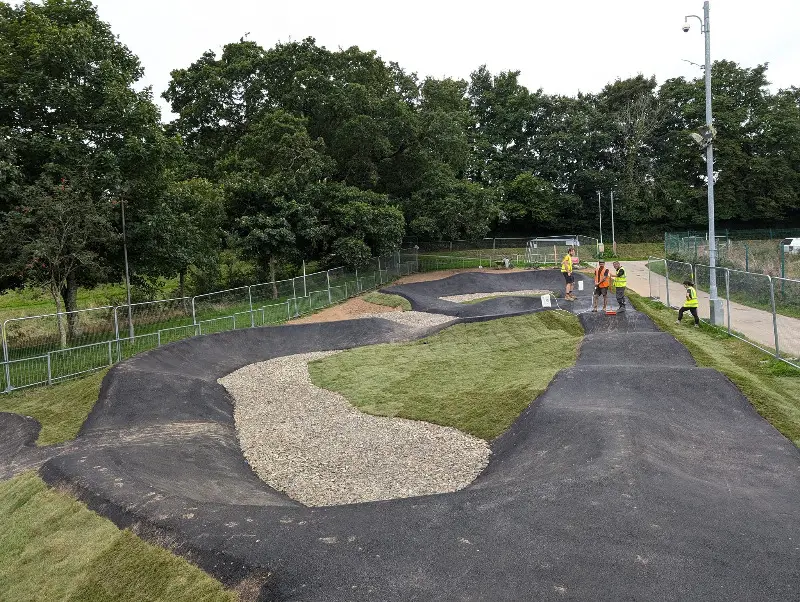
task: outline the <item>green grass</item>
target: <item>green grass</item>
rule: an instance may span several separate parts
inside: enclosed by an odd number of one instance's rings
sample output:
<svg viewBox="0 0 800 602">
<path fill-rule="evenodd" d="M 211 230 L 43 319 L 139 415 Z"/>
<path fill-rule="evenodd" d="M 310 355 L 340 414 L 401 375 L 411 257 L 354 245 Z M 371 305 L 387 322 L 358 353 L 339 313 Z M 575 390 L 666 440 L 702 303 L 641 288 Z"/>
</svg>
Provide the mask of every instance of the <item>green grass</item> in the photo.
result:
<svg viewBox="0 0 800 602">
<path fill-rule="evenodd" d="M 490 295 L 488 296 L 482 297 L 461 302 L 461 304 L 475 304 L 484 302 L 493 299 L 513 296 L 515 295 Z M 518 295 L 516 296 L 534 297 L 539 298 L 545 294 L 548 294 L 553 297 L 559 297 L 559 293 L 550 291 L 552 292 L 544 293 L 536 295 Z"/>
<path fill-rule="evenodd" d="M 574 364 L 583 331 L 577 318 L 565 312 L 542 312 L 531 315 L 453 326 L 425 339 L 409 343 L 380 345 L 350 350 L 309 364 L 312 381 L 318 386 L 341 393 L 360 410 L 374 415 L 395 416 L 455 427 L 465 432 L 490 441 L 507 429 L 523 409 L 545 389 L 558 371 Z"/>
<path fill-rule="evenodd" d="M 399 307 L 404 311 L 411 311 L 412 307 L 409 301 L 401 296 L 376 292 L 371 292 L 362 297 L 364 301 L 379 305 L 391 307 Z"/>
<path fill-rule="evenodd" d="M 772 358 L 761 351 L 719 329 L 703 324 L 700 329 L 674 324 L 676 312 L 665 307 L 660 303 L 643 298 L 628 289 L 628 295 L 635 307 L 650 317 L 663 330 L 673 335 L 685 345 L 700 366 L 717 369 L 728 377 L 750 401 L 758 413 L 795 444 L 800 446 L 800 370 Z"/>
<path fill-rule="evenodd" d="M 50 295 L 41 289 L 34 288 L 12 290 L 0 295 L 0 322 L 13 318 L 27 316 L 48 314 L 56 312 L 56 307 Z M 110 305 L 114 300 L 121 301 L 125 296 L 124 284 L 105 284 L 91 289 L 79 289 L 77 299 L 79 309 Z"/>
<path fill-rule="evenodd" d="M 195 566 L 163 549 L 144 542 L 128 530 L 120 531 L 114 524 L 90 511 L 83 505 L 65 494 L 50 488 L 34 473 L 26 473 L 0 484 L 0 599 L 18 602 L 48 600 L 84 602 L 120 600 L 125 601 L 234 601 L 238 597 Z"/>
<path fill-rule="evenodd" d="M 37 441 L 37 445 L 47 445 L 64 442 L 75 438 L 79 430 L 98 398 L 101 382 L 108 370 L 102 370 L 95 373 L 49 387 L 26 389 L 16 391 L 0 396 L 0 412 L 9 412 L 33 417 L 43 425 Z"/>
</svg>

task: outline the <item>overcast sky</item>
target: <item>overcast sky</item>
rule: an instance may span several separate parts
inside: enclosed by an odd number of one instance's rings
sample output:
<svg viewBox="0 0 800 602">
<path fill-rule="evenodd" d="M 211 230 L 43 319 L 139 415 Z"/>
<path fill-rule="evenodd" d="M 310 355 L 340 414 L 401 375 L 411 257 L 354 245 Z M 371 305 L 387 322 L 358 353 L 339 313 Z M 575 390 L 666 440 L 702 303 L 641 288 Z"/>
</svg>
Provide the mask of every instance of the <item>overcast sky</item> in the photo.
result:
<svg viewBox="0 0 800 602">
<path fill-rule="evenodd" d="M 483 63 L 494 73 L 506 70 L 521 70 L 520 82 L 528 88 L 569 95 L 600 90 L 607 82 L 639 74 L 656 75 L 659 82 L 674 76 L 696 77 L 702 72 L 682 59 L 703 63 L 704 45 L 697 20 L 691 19 L 692 32 L 681 32 L 685 14 L 702 14 L 702 0 L 565 0 L 489 1 L 411 0 L 386 6 L 374 0 L 135 0 L 95 0 L 100 16 L 141 61 L 145 69 L 145 85 L 150 85 L 167 119 L 168 104 L 159 97 L 169 82 L 171 69 L 187 67 L 208 49 L 220 52 L 223 46 L 246 35 L 268 49 L 276 43 L 312 37 L 330 50 L 357 46 L 364 50 L 374 50 L 386 61 L 396 61 L 407 71 L 424 76 L 465 78 Z M 749 67 L 769 61 L 768 76 L 775 89 L 800 84 L 800 0 L 711 0 L 711 59 L 728 59 Z"/>
</svg>

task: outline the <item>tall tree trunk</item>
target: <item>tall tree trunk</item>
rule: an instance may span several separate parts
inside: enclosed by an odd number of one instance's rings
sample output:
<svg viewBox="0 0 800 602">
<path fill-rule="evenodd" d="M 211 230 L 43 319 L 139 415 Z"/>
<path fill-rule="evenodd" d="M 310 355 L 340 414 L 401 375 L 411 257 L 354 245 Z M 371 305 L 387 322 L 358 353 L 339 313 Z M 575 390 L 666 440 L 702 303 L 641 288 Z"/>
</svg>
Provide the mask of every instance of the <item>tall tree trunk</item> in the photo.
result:
<svg viewBox="0 0 800 602">
<path fill-rule="evenodd" d="M 278 291 L 276 283 L 276 279 L 275 260 L 274 256 L 270 255 L 269 260 L 269 265 L 270 279 L 272 283 L 273 300 L 278 298 Z"/>
<path fill-rule="evenodd" d="M 56 283 L 51 281 L 50 287 L 50 292 L 56 306 L 56 314 L 59 337 L 60 348 L 64 349 L 67 345 L 67 334 L 65 324 L 64 322 L 65 318 L 62 311 L 60 291 L 59 287 Z"/>
<path fill-rule="evenodd" d="M 187 310 L 187 301 L 185 298 L 185 288 L 186 268 L 184 268 L 179 271 L 179 297 L 183 306 L 185 313 Z"/>
<path fill-rule="evenodd" d="M 67 275 L 65 285 L 62 289 L 62 296 L 64 303 L 64 309 L 67 314 L 67 323 L 69 336 L 70 340 L 75 340 L 80 333 L 79 314 L 70 312 L 74 312 L 78 309 L 77 304 L 77 289 L 78 291 L 77 279 L 74 272 Z"/>
</svg>

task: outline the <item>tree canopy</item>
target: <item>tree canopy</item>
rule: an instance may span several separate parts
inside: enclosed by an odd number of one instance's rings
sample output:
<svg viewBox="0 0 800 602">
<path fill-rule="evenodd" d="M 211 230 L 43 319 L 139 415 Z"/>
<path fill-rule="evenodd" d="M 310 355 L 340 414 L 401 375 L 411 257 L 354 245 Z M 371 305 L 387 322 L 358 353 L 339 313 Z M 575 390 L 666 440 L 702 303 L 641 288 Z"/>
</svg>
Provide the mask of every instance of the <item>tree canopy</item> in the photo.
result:
<svg viewBox="0 0 800 602">
<path fill-rule="evenodd" d="M 358 47 L 328 51 L 312 38 L 266 47 L 242 38 L 175 70 L 164 96 L 176 117 L 163 125 L 149 89 L 136 86 L 143 73 L 138 59 L 116 38 L 89 0 L 45 0 L 15 5 L 0 1 L 0 228 L 5 242 L 0 249 L 0 288 L 33 281 L 58 291 L 69 310 L 78 284 L 119 278 L 122 272 L 120 201 L 126 202 L 128 247 L 135 274 L 144 277 L 180 277 L 181 287 L 191 270 L 214 271 L 221 253 L 232 253 L 256 266 L 259 277 L 274 280 L 282 265 L 313 259 L 325 265 L 360 266 L 369 256 L 394 250 L 406 236 L 424 240 L 597 231 L 597 191 L 615 192 L 616 229 L 620 237 L 653 237 L 670 228 L 702 227 L 706 219 L 705 158 L 688 136 L 705 122 L 703 76 L 663 81 L 643 75 L 613 81 L 597 92 L 563 96 L 525 88 L 517 71 L 494 73 L 479 65 L 468 80 L 423 78 Z M 716 130 L 716 209 L 721 225 L 757 225 L 800 221 L 800 90 L 768 90 L 768 65 L 744 66 L 723 59 L 713 64 L 712 87 Z M 59 237 L 70 242 L 56 255 L 46 248 Z"/>
</svg>

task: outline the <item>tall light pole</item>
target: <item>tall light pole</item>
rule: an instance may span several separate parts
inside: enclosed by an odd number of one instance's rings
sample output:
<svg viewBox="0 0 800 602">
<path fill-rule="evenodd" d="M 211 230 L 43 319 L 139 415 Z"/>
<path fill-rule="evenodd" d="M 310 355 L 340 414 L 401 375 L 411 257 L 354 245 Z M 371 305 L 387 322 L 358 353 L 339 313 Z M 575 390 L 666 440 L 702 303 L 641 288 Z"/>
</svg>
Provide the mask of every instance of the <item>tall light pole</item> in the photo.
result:
<svg viewBox="0 0 800 602">
<path fill-rule="evenodd" d="M 129 271 L 128 263 L 125 216 L 125 198 L 123 194 L 121 201 L 122 220 L 123 240 L 124 261 L 125 267 L 125 276 L 127 297 L 128 313 L 129 336 L 132 340 L 134 337 L 134 329 L 132 317 L 131 297 Z"/>
<path fill-rule="evenodd" d="M 616 255 L 617 251 L 615 236 L 614 213 L 614 193 L 613 188 L 610 193 L 611 211 L 612 235 L 612 242 L 613 254 Z"/>
<path fill-rule="evenodd" d="M 712 122 L 710 35 L 709 2 L 705 0 L 703 7 L 703 19 L 696 15 L 686 15 L 683 27 L 683 32 L 688 32 L 690 28 L 688 20 L 691 16 L 701 22 L 701 32 L 705 37 L 705 87 L 706 123 L 702 136 L 706 151 L 708 198 L 708 214 L 709 262 L 710 266 L 709 281 L 710 322 L 715 325 L 722 325 L 724 321 L 722 305 L 722 300 L 718 299 L 718 293 L 716 279 L 716 266 L 717 254 L 715 233 L 714 200 L 714 170 L 713 147 L 714 130 Z"/>
<path fill-rule="evenodd" d="M 599 219 L 600 241 L 599 243 L 600 247 L 599 252 L 603 252 L 604 249 L 603 244 L 602 221 L 601 195 L 600 190 L 597 191 L 598 199 Z"/>
</svg>

